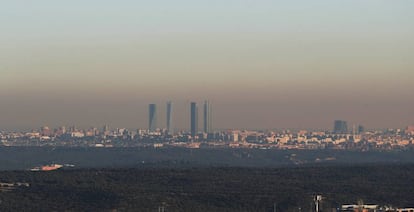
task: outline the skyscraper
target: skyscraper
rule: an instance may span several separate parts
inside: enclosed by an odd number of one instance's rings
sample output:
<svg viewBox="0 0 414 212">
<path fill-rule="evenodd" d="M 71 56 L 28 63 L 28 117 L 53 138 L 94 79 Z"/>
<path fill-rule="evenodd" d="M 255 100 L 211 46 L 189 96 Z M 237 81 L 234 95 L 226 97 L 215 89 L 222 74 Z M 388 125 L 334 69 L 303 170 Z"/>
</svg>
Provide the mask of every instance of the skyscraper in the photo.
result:
<svg viewBox="0 0 414 212">
<path fill-rule="evenodd" d="M 334 126 L 333 133 L 338 134 L 346 134 L 348 133 L 348 129 L 347 122 L 342 120 L 335 120 L 334 122 Z"/>
<path fill-rule="evenodd" d="M 204 117 L 204 132 L 207 133 L 211 133 L 212 129 L 212 118 L 211 109 L 211 105 L 209 101 L 205 101 L 204 104 L 203 119 Z"/>
<path fill-rule="evenodd" d="M 197 134 L 198 130 L 198 108 L 197 103 L 193 102 L 191 102 L 191 121 L 190 119 L 191 125 L 191 136 L 193 137 Z"/>
<path fill-rule="evenodd" d="M 155 131 L 157 128 L 157 119 L 156 108 L 156 104 L 149 104 L 149 130 L 151 131 Z"/>
<path fill-rule="evenodd" d="M 357 133 L 360 134 L 364 133 L 365 131 L 365 127 L 361 125 L 358 125 L 357 131 L 358 129 Z"/>
<path fill-rule="evenodd" d="M 166 116 L 167 114 L 166 121 L 166 126 L 168 134 L 173 134 L 172 123 L 172 102 L 170 101 L 168 101 L 166 107 Z"/>
</svg>

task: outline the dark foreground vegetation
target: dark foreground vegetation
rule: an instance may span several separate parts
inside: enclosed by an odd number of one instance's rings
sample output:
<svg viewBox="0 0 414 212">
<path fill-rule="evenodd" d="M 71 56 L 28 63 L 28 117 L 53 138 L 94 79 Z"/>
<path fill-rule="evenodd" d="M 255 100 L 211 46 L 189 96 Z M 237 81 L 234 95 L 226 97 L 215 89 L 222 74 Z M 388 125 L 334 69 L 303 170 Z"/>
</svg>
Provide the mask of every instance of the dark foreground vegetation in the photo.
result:
<svg viewBox="0 0 414 212">
<path fill-rule="evenodd" d="M 122 167 L 129 168 L 133 167 L 137 168 L 148 167 L 166 167 L 171 168 L 224 166 L 235 167 L 260 167 L 275 168 L 284 166 L 333 165 L 379 163 L 383 164 L 404 163 L 414 163 L 414 150 L 398 151 L 367 151 L 331 150 L 327 149 L 317 150 L 281 150 L 271 149 L 267 150 L 259 149 L 227 148 L 207 149 L 169 148 L 106 148 L 56 147 L 0 147 L 0 170 L 25 170 L 33 167 L 52 163 L 65 164 L 72 164 L 79 168 L 118 168 Z"/>
<path fill-rule="evenodd" d="M 366 203 L 384 204 L 402 207 L 414 206 L 414 165 L 397 165 L 324 166 L 314 167 L 258 168 L 229 168 L 225 167 L 181 168 L 90 169 L 60 170 L 50 172 L 6 171 L 0 172 L 0 181 L 5 182 L 28 182 L 30 187 L 21 187 L 5 192 L 0 192 L 0 211 L 157 211 L 163 207 L 165 211 L 273 211 L 275 205 L 278 211 L 298 211 L 300 206 L 302 211 L 311 211 L 312 194 L 323 194 L 326 198 L 323 202 L 323 208 L 337 208 L 340 204 L 355 203 L 360 198 Z"/>
</svg>

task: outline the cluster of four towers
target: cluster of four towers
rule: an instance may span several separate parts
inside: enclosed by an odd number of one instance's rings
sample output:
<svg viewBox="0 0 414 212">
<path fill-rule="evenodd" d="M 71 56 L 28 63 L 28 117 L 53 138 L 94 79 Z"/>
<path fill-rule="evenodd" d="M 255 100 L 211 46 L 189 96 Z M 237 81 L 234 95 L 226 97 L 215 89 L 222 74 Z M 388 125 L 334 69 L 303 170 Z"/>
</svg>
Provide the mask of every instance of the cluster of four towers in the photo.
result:
<svg viewBox="0 0 414 212">
<path fill-rule="evenodd" d="M 206 133 L 212 133 L 212 118 L 211 103 L 208 101 L 204 101 L 203 108 L 203 131 Z M 198 106 L 196 102 L 190 102 L 190 132 L 193 137 L 198 134 L 198 122 L 199 124 L 198 115 Z M 157 128 L 157 108 L 156 104 L 149 104 L 149 130 L 154 132 Z M 172 117 L 172 110 L 173 106 L 170 100 L 166 105 L 166 129 L 169 134 L 173 134 Z"/>
</svg>

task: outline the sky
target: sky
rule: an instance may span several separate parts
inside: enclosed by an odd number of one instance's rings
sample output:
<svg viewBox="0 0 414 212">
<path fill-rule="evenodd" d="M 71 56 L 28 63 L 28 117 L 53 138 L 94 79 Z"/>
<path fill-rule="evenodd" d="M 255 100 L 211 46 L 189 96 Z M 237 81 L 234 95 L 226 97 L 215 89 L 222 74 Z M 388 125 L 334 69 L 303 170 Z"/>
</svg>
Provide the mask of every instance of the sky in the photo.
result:
<svg viewBox="0 0 414 212">
<path fill-rule="evenodd" d="M 158 104 L 159 127 L 165 127 L 165 103 L 170 100 L 174 103 L 174 127 L 188 130 L 190 121 L 189 103 L 194 100 L 200 104 L 207 99 L 212 102 L 214 129 L 332 129 L 334 119 L 347 120 L 349 125 L 361 124 L 369 128 L 401 128 L 414 123 L 414 1 L 408 0 L 296 0 L 290 1 L 268 0 L 178 0 L 174 1 L 160 0 L 147 1 L 133 0 L 77 0 L 67 1 L 45 0 L 14 0 L 1 2 L 0 15 L 0 129 L 12 130 L 38 128 L 45 125 L 55 127 L 62 125 L 84 127 L 109 125 L 134 129 L 148 127 L 148 103 Z"/>
</svg>

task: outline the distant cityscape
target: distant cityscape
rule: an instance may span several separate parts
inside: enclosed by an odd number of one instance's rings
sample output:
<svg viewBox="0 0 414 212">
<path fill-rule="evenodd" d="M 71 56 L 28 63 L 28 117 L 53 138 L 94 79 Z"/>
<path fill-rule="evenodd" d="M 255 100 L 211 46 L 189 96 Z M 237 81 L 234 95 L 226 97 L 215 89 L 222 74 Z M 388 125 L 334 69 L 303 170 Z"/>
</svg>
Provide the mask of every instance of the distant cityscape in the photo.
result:
<svg viewBox="0 0 414 212">
<path fill-rule="evenodd" d="M 77 146 L 100 147 L 130 147 L 151 146 L 156 148 L 169 147 L 204 148 L 252 148 L 275 149 L 349 149 L 366 151 L 373 150 L 389 150 L 410 149 L 414 148 L 414 125 L 408 126 L 404 129 L 367 130 L 361 125 L 353 125 L 351 130 L 345 120 L 334 120 L 332 130 L 319 130 L 315 131 L 303 130 L 292 131 L 288 130 L 244 130 L 240 129 L 222 130 L 213 130 L 212 113 L 212 103 L 207 100 L 203 102 L 202 120 L 203 126 L 201 131 L 199 127 L 199 108 L 197 102 L 190 102 L 190 125 L 188 130 L 174 130 L 173 119 L 173 104 L 170 100 L 166 104 L 166 128 L 158 128 L 158 108 L 156 104 L 148 104 L 148 129 L 140 129 L 132 130 L 124 128 L 111 129 L 107 124 L 100 129 L 93 127 L 86 129 L 79 129 L 75 126 L 67 128 L 64 126 L 54 129 L 44 126 L 39 129 L 25 132 L 0 132 L 1 145 L 6 146 Z"/>
</svg>

